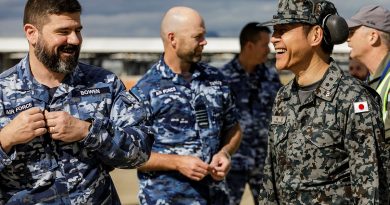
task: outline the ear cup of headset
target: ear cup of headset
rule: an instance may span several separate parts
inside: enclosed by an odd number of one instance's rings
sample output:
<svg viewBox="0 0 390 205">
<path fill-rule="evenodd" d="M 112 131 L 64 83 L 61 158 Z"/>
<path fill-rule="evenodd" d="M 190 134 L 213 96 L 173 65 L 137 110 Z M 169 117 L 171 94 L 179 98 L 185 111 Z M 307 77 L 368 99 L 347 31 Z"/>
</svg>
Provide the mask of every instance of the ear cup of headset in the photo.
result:
<svg viewBox="0 0 390 205">
<path fill-rule="evenodd" d="M 346 41 L 349 35 L 348 25 L 347 24 L 344 18 L 341 17 L 337 15 L 329 15 L 325 20 L 324 27 L 325 25 L 326 33 L 327 33 L 326 37 L 326 41 L 330 43 L 331 44 L 340 44 Z"/>
</svg>

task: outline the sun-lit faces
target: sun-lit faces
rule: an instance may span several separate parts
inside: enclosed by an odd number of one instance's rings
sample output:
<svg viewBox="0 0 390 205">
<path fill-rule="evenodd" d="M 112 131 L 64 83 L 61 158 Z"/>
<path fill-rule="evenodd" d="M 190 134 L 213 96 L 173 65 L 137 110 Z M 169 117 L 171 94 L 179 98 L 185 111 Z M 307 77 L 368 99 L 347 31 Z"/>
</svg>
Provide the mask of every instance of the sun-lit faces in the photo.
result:
<svg viewBox="0 0 390 205">
<path fill-rule="evenodd" d="M 311 47 L 308 42 L 307 33 L 304 28 L 304 24 L 300 24 L 282 24 L 274 26 L 274 32 L 272 36 L 271 41 L 275 48 L 276 56 L 276 65 L 275 65 L 278 70 L 288 70 L 297 71 L 301 69 L 304 69 L 303 65 L 309 56 L 310 54 Z"/>
<path fill-rule="evenodd" d="M 270 39 L 270 35 L 266 32 L 259 32 L 258 35 L 258 39 L 260 39 L 255 42 L 247 42 L 251 44 L 251 52 L 250 52 L 253 56 L 250 58 L 256 60 L 255 64 L 261 64 L 266 62 L 268 58 L 267 58 L 270 51 L 269 45 Z"/>
<path fill-rule="evenodd" d="M 351 49 L 350 53 L 350 57 L 355 59 L 359 59 L 361 60 L 362 58 L 368 50 L 369 48 L 369 42 L 367 41 L 369 37 L 368 35 L 369 33 L 369 28 L 367 28 L 363 26 L 358 26 L 360 27 L 355 27 L 350 29 L 349 32 L 349 36 L 347 41 L 348 45 Z"/>
<path fill-rule="evenodd" d="M 185 61 L 189 63 L 193 63 L 198 62 L 201 60 L 203 48 L 207 43 L 205 36 L 206 35 L 206 31 L 203 20 L 199 16 L 193 21 L 184 26 L 174 34 L 177 39 L 176 52 L 178 57 Z"/>
<path fill-rule="evenodd" d="M 80 13 L 71 13 L 73 14 L 50 15 L 48 20 L 39 31 L 38 39 L 35 48 L 34 53 L 39 60 L 49 69 L 55 72 L 66 74 L 72 72 L 77 65 L 82 41 L 81 30 L 82 28 L 80 20 Z"/>
</svg>

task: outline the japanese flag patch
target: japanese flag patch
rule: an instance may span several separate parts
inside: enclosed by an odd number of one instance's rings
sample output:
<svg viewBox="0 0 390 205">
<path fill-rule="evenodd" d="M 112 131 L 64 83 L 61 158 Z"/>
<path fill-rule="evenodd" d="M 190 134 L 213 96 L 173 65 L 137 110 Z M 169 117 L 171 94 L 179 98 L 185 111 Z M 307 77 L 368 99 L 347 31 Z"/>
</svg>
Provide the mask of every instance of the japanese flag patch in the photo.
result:
<svg viewBox="0 0 390 205">
<path fill-rule="evenodd" d="M 362 101 L 364 102 L 355 102 L 354 105 L 354 112 L 357 113 L 368 112 L 369 110 L 368 106 L 367 101 Z"/>
</svg>

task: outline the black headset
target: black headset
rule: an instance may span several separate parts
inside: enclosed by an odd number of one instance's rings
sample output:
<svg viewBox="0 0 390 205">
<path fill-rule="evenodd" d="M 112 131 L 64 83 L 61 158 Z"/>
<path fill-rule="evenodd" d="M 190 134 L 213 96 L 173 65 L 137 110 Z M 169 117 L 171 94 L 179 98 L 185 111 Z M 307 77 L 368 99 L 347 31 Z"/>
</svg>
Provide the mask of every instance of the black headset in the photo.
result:
<svg viewBox="0 0 390 205">
<path fill-rule="evenodd" d="M 309 0 L 313 3 L 312 14 L 313 16 L 321 26 L 324 31 L 324 39 L 326 43 L 332 45 L 336 44 L 340 44 L 346 41 L 349 35 L 349 31 L 348 26 L 345 20 L 345 19 L 338 15 L 337 11 L 333 3 L 330 2 L 325 0 Z M 337 12 L 333 14 L 329 14 L 324 17 L 322 22 L 318 22 L 320 21 L 315 16 L 315 11 L 317 6 L 321 6 L 321 12 L 323 12 L 325 8 L 329 6 Z"/>
</svg>

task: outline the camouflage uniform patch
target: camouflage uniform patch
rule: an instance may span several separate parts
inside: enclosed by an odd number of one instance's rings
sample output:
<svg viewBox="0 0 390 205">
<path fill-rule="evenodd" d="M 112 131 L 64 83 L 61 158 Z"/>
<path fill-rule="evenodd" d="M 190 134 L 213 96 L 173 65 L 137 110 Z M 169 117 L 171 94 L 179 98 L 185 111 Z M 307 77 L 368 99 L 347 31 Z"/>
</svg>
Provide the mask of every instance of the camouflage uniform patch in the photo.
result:
<svg viewBox="0 0 390 205">
<path fill-rule="evenodd" d="M 266 25 L 286 24 L 297 23 L 305 23 L 314 25 L 316 24 L 320 24 L 323 22 L 318 22 L 320 15 L 326 6 L 333 3 L 328 1 L 314 0 L 279 0 L 277 11 L 277 14 L 273 16 L 273 19 L 269 22 L 263 24 Z"/>
</svg>

